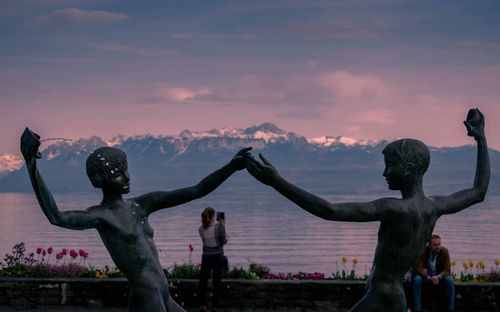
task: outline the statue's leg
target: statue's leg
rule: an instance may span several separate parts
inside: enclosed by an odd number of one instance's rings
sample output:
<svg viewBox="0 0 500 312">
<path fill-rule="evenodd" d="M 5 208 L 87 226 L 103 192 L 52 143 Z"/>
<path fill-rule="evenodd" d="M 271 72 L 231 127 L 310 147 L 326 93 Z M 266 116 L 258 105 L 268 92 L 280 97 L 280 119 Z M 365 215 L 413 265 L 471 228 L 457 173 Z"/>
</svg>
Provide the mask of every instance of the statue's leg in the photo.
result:
<svg viewBox="0 0 500 312">
<path fill-rule="evenodd" d="M 186 312 L 186 310 L 176 303 L 174 299 L 171 296 L 170 299 L 168 302 L 168 312 Z"/>
<path fill-rule="evenodd" d="M 140 288 L 130 289 L 129 300 L 129 312 L 142 312 L 146 311 L 151 312 L 168 312 L 162 294 L 157 290 Z M 185 311 L 183 310 L 172 310 L 175 311 Z"/>
<path fill-rule="evenodd" d="M 168 312 L 186 312 L 186 310 L 179 305 L 169 293 L 168 283 L 169 282 L 165 283 L 165 287 L 162 287 L 161 295 L 163 300 L 162 304 L 166 306 Z"/>
<path fill-rule="evenodd" d="M 399 312 L 406 311 L 406 300 L 403 292 L 401 288 L 395 287 L 383 287 L 383 284 L 381 288 L 374 291 L 373 287 L 369 289 L 367 293 L 349 312 Z"/>
</svg>

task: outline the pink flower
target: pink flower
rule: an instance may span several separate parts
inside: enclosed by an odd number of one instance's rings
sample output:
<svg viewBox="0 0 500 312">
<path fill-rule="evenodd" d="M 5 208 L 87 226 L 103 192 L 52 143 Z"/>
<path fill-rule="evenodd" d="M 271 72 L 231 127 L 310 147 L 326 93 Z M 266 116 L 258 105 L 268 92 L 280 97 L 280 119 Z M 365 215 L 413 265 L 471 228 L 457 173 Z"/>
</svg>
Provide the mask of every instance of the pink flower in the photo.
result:
<svg viewBox="0 0 500 312">
<path fill-rule="evenodd" d="M 59 260 L 63 258 L 64 256 L 65 255 L 61 252 L 56 254 L 56 259 Z"/>
<path fill-rule="evenodd" d="M 42 247 L 38 247 L 36 250 L 36 252 L 38 255 L 42 253 L 43 249 Z"/>
<path fill-rule="evenodd" d="M 49 253 L 47 254 L 52 254 L 53 250 L 53 247 L 48 247 L 47 251 Z"/>
<path fill-rule="evenodd" d="M 79 252 L 79 256 L 82 257 L 84 256 L 85 252 L 83 249 L 80 249 Z"/>
<path fill-rule="evenodd" d="M 61 253 L 64 255 L 66 255 L 68 251 L 68 249 L 67 248 L 63 248 Z"/>
<path fill-rule="evenodd" d="M 42 253 L 43 256 L 47 255 L 46 254 L 46 250 L 43 250 Z"/>
<path fill-rule="evenodd" d="M 85 259 L 90 255 L 86 252 L 85 251 L 82 257 Z"/>
<path fill-rule="evenodd" d="M 74 260 L 78 255 L 78 253 L 74 250 L 70 250 L 70 255 Z"/>
<path fill-rule="evenodd" d="M 188 245 L 190 252 L 193 252 L 194 248 L 193 248 L 192 244 L 190 244 Z"/>
</svg>

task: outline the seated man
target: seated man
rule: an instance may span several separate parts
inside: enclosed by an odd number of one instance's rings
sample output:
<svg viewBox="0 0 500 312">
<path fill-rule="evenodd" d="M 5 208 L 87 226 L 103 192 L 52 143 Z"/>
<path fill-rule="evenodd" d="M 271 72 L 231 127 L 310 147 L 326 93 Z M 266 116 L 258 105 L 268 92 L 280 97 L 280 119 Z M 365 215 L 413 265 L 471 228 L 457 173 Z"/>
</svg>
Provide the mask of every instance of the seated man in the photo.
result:
<svg viewBox="0 0 500 312">
<path fill-rule="evenodd" d="M 429 243 L 425 248 L 417 263 L 416 270 L 416 274 L 413 281 L 413 290 L 414 312 L 422 311 L 422 289 L 424 285 L 438 285 L 443 288 L 444 292 L 446 306 L 448 311 L 453 311 L 454 307 L 455 291 L 453 279 L 450 274 L 450 259 L 448 249 L 441 245 L 441 239 L 439 235 L 433 234 Z"/>
</svg>

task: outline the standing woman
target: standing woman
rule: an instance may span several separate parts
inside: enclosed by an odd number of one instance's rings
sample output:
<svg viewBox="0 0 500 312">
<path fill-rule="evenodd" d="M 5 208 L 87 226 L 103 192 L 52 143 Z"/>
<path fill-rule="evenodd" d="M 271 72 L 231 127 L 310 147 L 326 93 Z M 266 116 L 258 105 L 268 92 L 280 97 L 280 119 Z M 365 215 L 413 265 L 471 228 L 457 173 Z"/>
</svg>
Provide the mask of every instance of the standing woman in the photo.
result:
<svg viewBox="0 0 500 312">
<path fill-rule="evenodd" d="M 215 219 L 215 210 L 210 207 L 206 207 L 201 214 L 202 224 L 199 229 L 199 233 L 203 243 L 203 249 L 201 270 L 200 277 L 200 287 L 199 291 L 201 302 L 201 306 L 200 311 L 207 311 L 208 302 L 207 293 L 207 286 L 210 272 L 212 269 L 213 291 L 213 296 L 212 311 L 216 311 L 219 299 L 222 292 L 221 281 L 224 269 L 224 262 L 223 245 L 227 242 L 225 230 L 225 220 L 221 219 L 218 223 Z"/>
</svg>

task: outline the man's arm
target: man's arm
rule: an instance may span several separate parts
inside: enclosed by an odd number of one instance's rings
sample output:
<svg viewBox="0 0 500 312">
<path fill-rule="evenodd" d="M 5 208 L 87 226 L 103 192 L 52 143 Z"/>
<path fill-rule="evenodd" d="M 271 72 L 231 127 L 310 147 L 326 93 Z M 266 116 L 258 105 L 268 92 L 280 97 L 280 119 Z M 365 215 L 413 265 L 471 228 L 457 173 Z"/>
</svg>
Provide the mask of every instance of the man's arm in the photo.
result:
<svg viewBox="0 0 500 312">
<path fill-rule="evenodd" d="M 442 257 L 440 265 L 441 267 L 441 272 L 438 273 L 439 278 L 443 278 L 449 275 L 450 275 L 451 269 L 451 264 L 450 259 L 449 252 L 446 248 L 442 247 L 440 252 L 442 253 Z"/>
<path fill-rule="evenodd" d="M 96 227 L 98 222 L 98 218 L 88 211 L 74 211 L 60 212 L 52 195 L 48 189 L 36 165 L 36 158 L 41 158 L 38 149 L 40 144 L 39 139 L 40 137 L 26 128 L 21 138 L 21 150 L 23 155 L 34 192 L 42 210 L 51 224 L 57 225 L 65 228 L 81 230 L 88 228 Z"/>
<path fill-rule="evenodd" d="M 377 221 L 382 220 L 384 214 L 390 212 L 393 200 L 389 199 L 381 199 L 370 202 L 332 203 L 306 191 L 290 183 L 281 177 L 273 166 L 261 155 L 260 156 L 262 163 L 251 156 L 247 156 L 247 169 L 256 179 L 262 183 L 272 187 L 281 194 L 305 210 L 314 215 L 327 220 L 364 222 L 365 221 Z"/>
<path fill-rule="evenodd" d="M 477 155 L 475 179 L 472 188 L 462 190 L 447 196 L 436 196 L 435 198 L 438 202 L 438 206 L 437 211 L 439 215 L 455 213 L 484 200 L 488 187 L 490 176 L 490 164 L 487 143 L 484 131 L 484 115 L 477 109 L 471 109 L 467 115 L 467 119 L 464 123 L 468 131 L 468 135 L 474 137 L 477 143 Z"/>
<path fill-rule="evenodd" d="M 251 146 L 240 150 L 232 159 L 229 163 L 209 175 L 197 184 L 193 186 L 166 192 L 153 192 L 142 195 L 136 199 L 146 212 L 148 214 L 161 209 L 174 207 L 205 196 L 212 192 L 226 180 L 235 172 L 245 168 L 245 157 L 251 149 Z"/>
<path fill-rule="evenodd" d="M 428 277 L 426 266 L 427 256 L 427 247 L 425 247 L 423 252 L 419 257 L 416 266 L 416 272 L 420 275 L 425 279 L 429 278 Z"/>
</svg>

